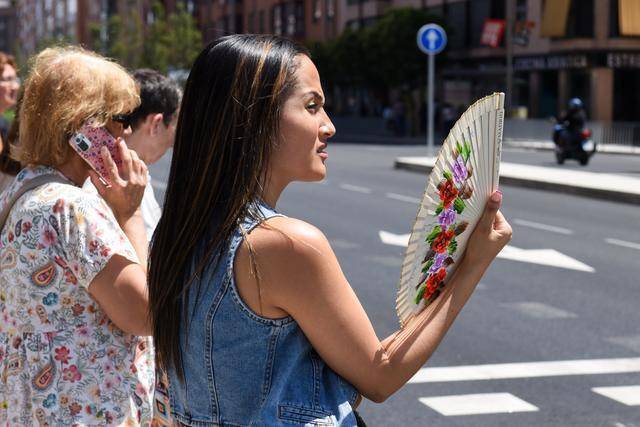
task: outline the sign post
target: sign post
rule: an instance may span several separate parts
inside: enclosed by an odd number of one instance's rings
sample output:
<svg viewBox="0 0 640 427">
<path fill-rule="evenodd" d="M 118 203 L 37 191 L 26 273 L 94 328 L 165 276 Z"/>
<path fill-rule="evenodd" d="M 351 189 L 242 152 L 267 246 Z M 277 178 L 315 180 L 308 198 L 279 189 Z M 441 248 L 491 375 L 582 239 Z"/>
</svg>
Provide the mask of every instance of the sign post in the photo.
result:
<svg viewBox="0 0 640 427">
<path fill-rule="evenodd" d="M 446 33 L 440 25 L 433 24 L 427 24 L 421 27 L 417 34 L 417 44 L 419 49 L 428 56 L 428 76 L 427 99 L 427 140 L 428 152 L 431 157 L 434 153 L 434 145 L 433 141 L 434 127 L 434 93 L 435 55 L 439 53 L 446 47 L 447 39 Z"/>
</svg>

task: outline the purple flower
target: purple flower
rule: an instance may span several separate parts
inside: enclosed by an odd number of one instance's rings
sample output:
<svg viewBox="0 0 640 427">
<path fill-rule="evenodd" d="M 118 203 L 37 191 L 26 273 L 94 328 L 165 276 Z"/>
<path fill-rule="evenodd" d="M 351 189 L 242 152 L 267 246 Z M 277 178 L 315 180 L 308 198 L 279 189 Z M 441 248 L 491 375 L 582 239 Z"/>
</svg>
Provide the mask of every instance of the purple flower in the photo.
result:
<svg viewBox="0 0 640 427">
<path fill-rule="evenodd" d="M 443 265 L 446 258 L 447 258 L 447 253 L 442 253 L 444 254 L 437 254 L 434 259 L 434 261 L 431 267 L 429 268 L 428 273 L 434 273 L 438 271 Z"/>
<path fill-rule="evenodd" d="M 453 169 L 454 181 L 459 184 L 463 182 L 468 176 L 468 173 L 463 157 L 459 154 L 454 165 L 453 164 Z"/>
<path fill-rule="evenodd" d="M 446 209 L 441 212 L 438 217 L 439 223 L 441 226 L 443 230 L 447 230 L 455 221 L 456 217 L 456 214 L 454 210 L 450 209 Z"/>
</svg>

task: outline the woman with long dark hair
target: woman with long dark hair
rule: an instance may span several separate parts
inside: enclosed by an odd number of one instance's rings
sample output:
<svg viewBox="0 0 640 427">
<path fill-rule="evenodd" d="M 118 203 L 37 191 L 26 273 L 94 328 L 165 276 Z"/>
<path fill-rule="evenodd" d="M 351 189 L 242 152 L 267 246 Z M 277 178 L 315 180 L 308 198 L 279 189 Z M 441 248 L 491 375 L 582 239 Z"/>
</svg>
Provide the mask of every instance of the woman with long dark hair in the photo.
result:
<svg viewBox="0 0 640 427">
<path fill-rule="evenodd" d="M 212 425 L 229 426 L 299 424 L 318 425 L 360 425 L 354 410 L 362 396 L 380 403 L 406 383 L 431 355 L 494 258 L 511 236 L 510 227 L 498 210 L 502 195 L 495 193 L 468 244 L 467 255 L 431 310 L 427 309 L 403 330 L 380 342 L 368 318 L 342 271 L 325 235 L 308 223 L 279 214 L 274 208 L 284 188 L 293 181 L 316 181 L 324 179 L 327 141 L 336 131 L 323 108 L 324 96 L 317 71 L 306 51 L 286 39 L 270 36 L 236 35 L 221 38 L 204 49 L 196 60 L 187 83 L 180 112 L 164 211 L 153 239 L 149 276 L 151 314 L 158 361 L 169 372 L 171 404 L 175 420 L 183 425 Z"/>
</svg>

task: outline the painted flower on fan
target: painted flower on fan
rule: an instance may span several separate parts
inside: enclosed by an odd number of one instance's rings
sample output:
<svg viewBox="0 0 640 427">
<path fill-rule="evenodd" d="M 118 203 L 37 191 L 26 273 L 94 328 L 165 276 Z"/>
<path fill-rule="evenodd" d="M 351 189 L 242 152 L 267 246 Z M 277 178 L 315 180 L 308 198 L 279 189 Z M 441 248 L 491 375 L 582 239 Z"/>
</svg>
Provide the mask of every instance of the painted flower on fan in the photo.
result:
<svg viewBox="0 0 640 427">
<path fill-rule="evenodd" d="M 441 212 L 438 217 L 439 223 L 443 229 L 447 229 L 448 228 L 455 222 L 456 218 L 456 213 L 451 209 L 446 209 Z"/>
<path fill-rule="evenodd" d="M 456 184 L 460 184 L 466 180 L 468 176 L 468 172 L 465 163 L 464 159 L 462 155 L 458 155 L 456 160 L 453 166 L 453 173 L 454 179 Z"/>
<path fill-rule="evenodd" d="M 447 274 L 445 268 L 441 268 L 441 269 L 427 279 L 426 285 L 426 289 L 424 294 L 424 298 L 427 299 L 431 297 L 441 286 Z"/>
<path fill-rule="evenodd" d="M 437 272 L 444 264 L 444 262 L 447 257 L 447 255 L 443 253 L 438 253 L 434 258 L 433 264 L 431 266 L 428 271 L 429 274 Z"/>
<path fill-rule="evenodd" d="M 455 235 L 454 230 L 447 230 L 441 232 L 436 238 L 431 245 L 431 247 L 436 253 L 441 254 L 446 252 L 449 244 Z"/>
<path fill-rule="evenodd" d="M 458 195 L 458 190 L 451 179 L 445 179 L 438 184 L 439 196 L 442 201 L 443 209 L 449 209 L 457 197 Z"/>
</svg>

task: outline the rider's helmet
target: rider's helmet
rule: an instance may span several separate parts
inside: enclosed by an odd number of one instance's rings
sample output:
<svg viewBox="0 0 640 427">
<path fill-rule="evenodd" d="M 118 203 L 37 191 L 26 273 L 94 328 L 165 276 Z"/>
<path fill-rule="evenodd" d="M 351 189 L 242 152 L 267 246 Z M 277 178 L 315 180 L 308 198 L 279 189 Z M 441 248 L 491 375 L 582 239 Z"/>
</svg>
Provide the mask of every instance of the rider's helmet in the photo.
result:
<svg viewBox="0 0 640 427">
<path fill-rule="evenodd" d="M 583 103 L 581 99 L 576 97 L 573 98 L 568 101 L 568 106 L 569 110 L 575 110 L 582 109 L 583 107 Z"/>
</svg>

